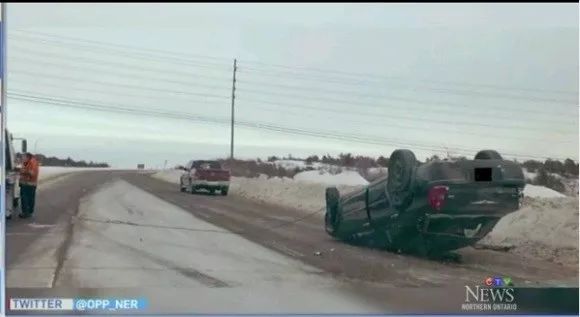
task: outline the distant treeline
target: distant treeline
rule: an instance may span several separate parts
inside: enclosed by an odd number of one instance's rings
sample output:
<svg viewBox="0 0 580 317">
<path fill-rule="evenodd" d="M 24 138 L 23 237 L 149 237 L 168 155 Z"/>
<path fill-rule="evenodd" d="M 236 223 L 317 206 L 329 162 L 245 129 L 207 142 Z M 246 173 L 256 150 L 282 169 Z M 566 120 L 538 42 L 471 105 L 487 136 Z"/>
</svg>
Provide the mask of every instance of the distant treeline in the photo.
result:
<svg viewBox="0 0 580 317">
<path fill-rule="evenodd" d="M 567 159 L 563 162 L 549 159 L 544 161 L 530 160 L 518 163 L 530 173 L 536 173 L 536 176 L 528 181 L 533 184 L 547 187 L 563 193 L 566 192 L 565 178 L 569 179 L 578 178 L 579 172 L 579 164 L 571 159 Z M 274 156 L 268 157 L 268 162 L 273 162 L 279 160 L 303 160 L 309 165 L 316 162 L 332 165 L 348 167 L 357 169 L 364 176 L 364 171 L 369 168 L 374 167 L 388 167 L 389 159 L 383 156 L 376 158 L 358 155 L 353 155 L 350 153 L 342 153 L 335 157 L 328 154 L 323 156 L 313 155 L 303 159 L 294 157 L 290 155 L 281 158 Z M 467 160 L 468 158 L 461 156 L 454 157 L 452 156 L 442 158 L 436 155 L 426 159 L 426 162 L 443 159 L 462 160 Z M 296 173 L 300 171 L 293 171 Z"/>
<path fill-rule="evenodd" d="M 49 157 L 42 154 L 36 154 L 35 156 L 39 162 L 41 166 L 48 166 L 71 167 L 101 167 L 106 168 L 110 167 L 108 163 L 96 162 L 91 161 L 87 162 L 83 160 L 79 161 L 76 161 L 69 157 L 65 159 L 58 158 L 53 156 Z"/>
<path fill-rule="evenodd" d="M 290 155 L 283 157 L 270 156 L 267 160 L 271 162 L 279 160 L 301 160 L 309 164 L 316 162 L 332 165 L 360 168 L 379 167 L 387 167 L 389 159 L 383 156 L 376 158 L 367 156 L 355 155 L 348 153 L 342 153 L 335 157 L 328 154 L 322 156 L 312 155 L 305 158 L 297 158 Z M 543 170 L 549 173 L 553 173 L 563 176 L 573 177 L 579 175 L 579 164 L 571 159 L 567 159 L 563 162 L 549 159 L 543 162 L 542 161 L 530 160 L 522 162 L 518 162 L 530 172 L 539 172 Z M 426 159 L 426 162 L 443 159 L 436 155 Z M 466 156 L 448 157 L 454 160 L 467 160 Z"/>
</svg>

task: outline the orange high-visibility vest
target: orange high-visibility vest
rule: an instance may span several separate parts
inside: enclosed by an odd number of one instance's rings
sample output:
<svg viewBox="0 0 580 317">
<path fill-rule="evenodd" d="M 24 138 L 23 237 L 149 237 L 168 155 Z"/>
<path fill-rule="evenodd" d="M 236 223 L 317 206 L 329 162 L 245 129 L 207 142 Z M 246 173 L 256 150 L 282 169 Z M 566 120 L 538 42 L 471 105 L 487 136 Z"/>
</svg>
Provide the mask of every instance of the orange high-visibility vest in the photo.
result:
<svg viewBox="0 0 580 317">
<path fill-rule="evenodd" d="M 29 160 L 24 162 L 23 165 L 21 172 L 20 183 L 28 185 L 37 185 L 38 180 L 39 170 L 38 162 L 34 157 Z"/>
</svg>

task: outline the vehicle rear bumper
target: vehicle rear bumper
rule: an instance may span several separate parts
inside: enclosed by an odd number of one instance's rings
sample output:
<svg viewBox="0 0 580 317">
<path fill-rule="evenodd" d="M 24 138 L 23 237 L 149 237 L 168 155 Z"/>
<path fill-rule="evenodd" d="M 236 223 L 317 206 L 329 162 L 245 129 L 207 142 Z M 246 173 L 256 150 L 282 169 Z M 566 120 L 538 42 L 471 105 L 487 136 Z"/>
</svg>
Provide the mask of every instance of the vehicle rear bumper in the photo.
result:
<svg viewBox="0 0 580 317">
<path fill-rule="evenodd" d="M 197 180 L 192 182 L 192 186 L 196 188 L 222 188 L 229 187 L 230 182 L 228 181 L 213 181 Z"/>
</svg>

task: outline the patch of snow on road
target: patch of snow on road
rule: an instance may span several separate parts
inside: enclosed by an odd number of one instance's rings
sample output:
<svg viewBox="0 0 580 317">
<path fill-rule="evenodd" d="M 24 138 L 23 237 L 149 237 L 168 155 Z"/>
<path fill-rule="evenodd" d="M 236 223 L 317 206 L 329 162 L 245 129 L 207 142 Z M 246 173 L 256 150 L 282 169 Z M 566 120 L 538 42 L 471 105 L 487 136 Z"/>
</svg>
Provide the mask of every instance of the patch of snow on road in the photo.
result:
<svg viewBox="0 0 580 317">
<path fill-rule="evenodd" d="M 578 265 L 578 242 L 579 237 L 578 219 L 579 213 L 578 198 L 544 198 L 540 199 L 526 198 L 521 209 L 502 218 L 490 234 L 479 243 L 484 246 L 501 247 L 512 247 L 514 252 L 529 257 L 538 257 L 551 261 L 565 264 Z"/>
<path fill-rule="evenodd" d="M 524 189 L 524 196 L 526 197 L 539 198 L 563 198 L 567 196 L 563 194 L 546 187 L 529 184 L 526 184 L 525 188 Z"/>
</svg>

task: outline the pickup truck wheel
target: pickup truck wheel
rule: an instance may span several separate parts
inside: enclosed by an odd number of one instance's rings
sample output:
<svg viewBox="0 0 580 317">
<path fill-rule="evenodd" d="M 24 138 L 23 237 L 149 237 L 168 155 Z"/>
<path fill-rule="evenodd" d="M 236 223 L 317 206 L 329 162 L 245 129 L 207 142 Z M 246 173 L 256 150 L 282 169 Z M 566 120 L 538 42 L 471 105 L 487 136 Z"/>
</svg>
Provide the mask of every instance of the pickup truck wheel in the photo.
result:
<svg viewBox="0 0 580 317">
<path fill-rule="evenodd" d="M 504 159 L 502 157 L 497 151 L 493 150 L 481 150 L 483 151 L 479 151 L 475 156 L 475 159 L 478 160 L 500 160 Z"/>
<path fill-rule="evenodd" d="M 409 206 L 413 198 L 413 187 L 415 179 L 416 168 L 418 164 L 415 155 L 411 150 L 400 149 L 393 152 L 390 157 L 388 167 L 387 191 L 389 196 L 390 204 L 398 210 L 403 211 Z"/>
<path fill-rule="evenodd" d="M 328 234 L 334 237 L 337 237 L 337 233 L 340 222 L 340 216 L 338 213 L 339 199 L 340 195 L 336 187 L 326 188 L 326 202 L 325 225 L 325 229 Z"/>
</svg>

